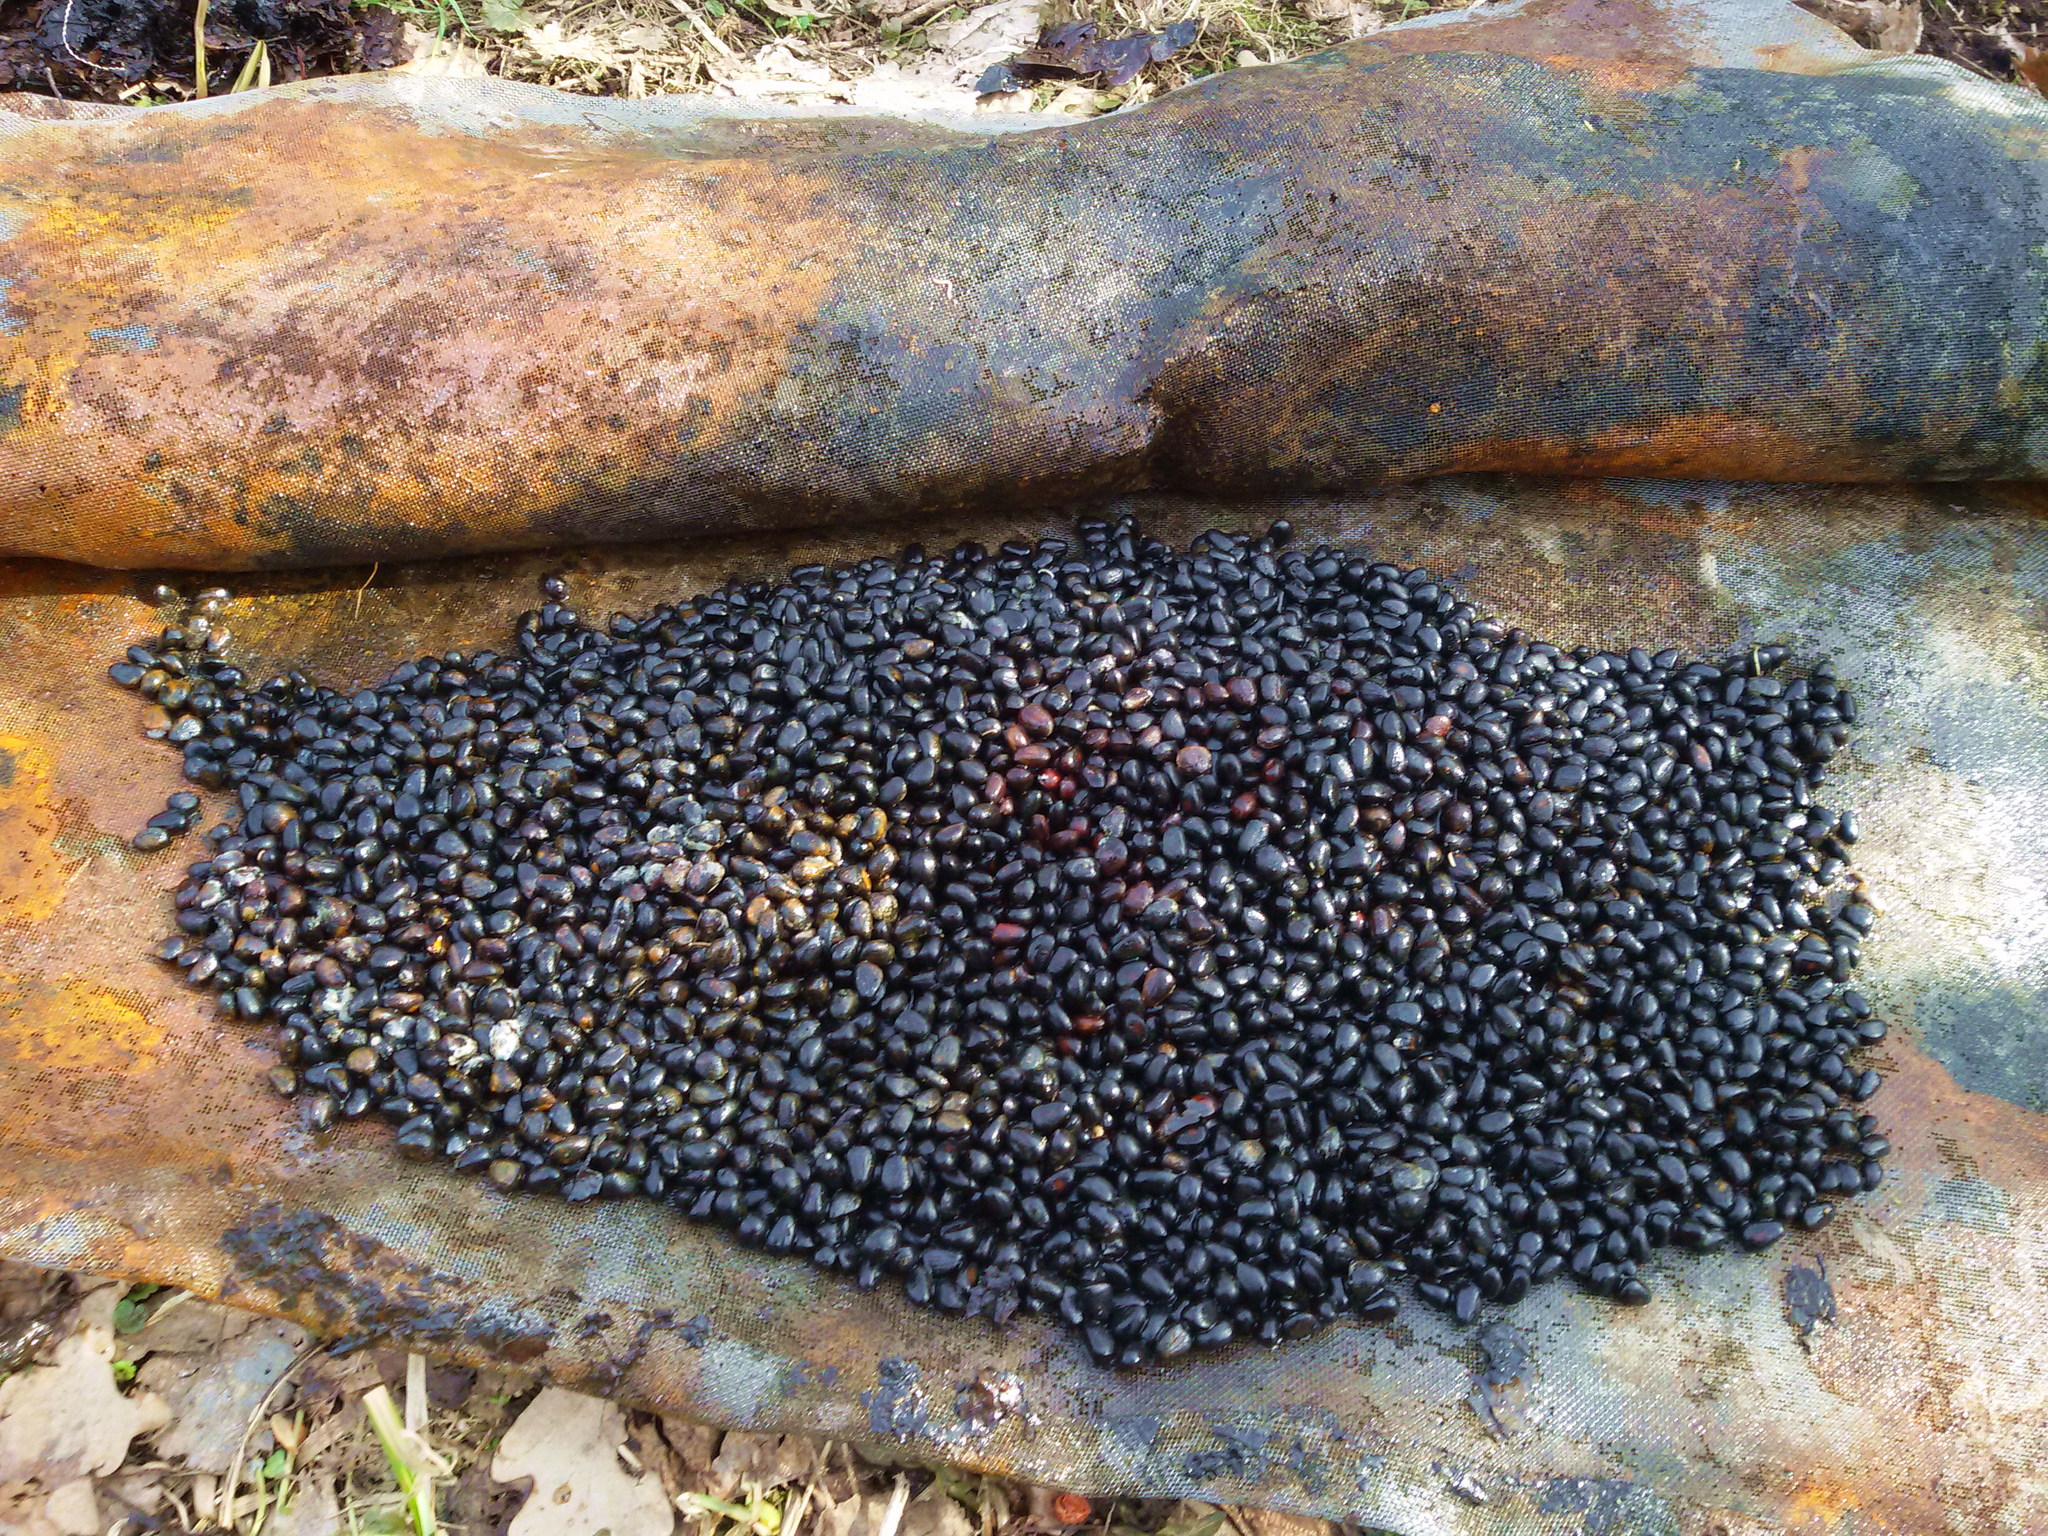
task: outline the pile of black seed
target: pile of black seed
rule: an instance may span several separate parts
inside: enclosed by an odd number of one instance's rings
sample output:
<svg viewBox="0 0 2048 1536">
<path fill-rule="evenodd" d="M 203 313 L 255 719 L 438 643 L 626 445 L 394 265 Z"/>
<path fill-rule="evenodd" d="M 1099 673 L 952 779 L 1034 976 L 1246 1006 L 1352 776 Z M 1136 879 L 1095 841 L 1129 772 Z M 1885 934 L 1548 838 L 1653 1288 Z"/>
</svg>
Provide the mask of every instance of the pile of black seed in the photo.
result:
<svg viewBox="0 0 2048 1536">
<path fill-rule="evenodd" d="M 1887 1144 L 1856 1106 L 1878 1083 L 1852 1056 L 1885 1032 L 1847 982 L 1872 914 L 1844 881 L 1854 825 L 1810 792 L 1856 715 L 1827 666 L 1787 681 L 1778 646 L 1711 661 L 1560 650 L 1484 619 L 1433 578 L 1340 550 L 1207 534 L 1182 553 L 1122 525 L 1087 523 L 1074 539 L 794 572 L 589 628 L 554 581 L 507 651 L 423 658 L 352 694 L 289 675 L 254 687 L 219 657 L 218 598 L 113 671 L 153 700 L 192 780 L 239 802 L 176 896 L 178 934 L 159 951 L 239 1017 L 280 1026 L 279 1090 L 309 1096 L 316 1126 L 374 1111 L 397 1123 L 401 1149 L 574 1200 L 642 1193 L 868 1284 L 895 1274 L 915 1302 L 1002 1319 L 1018 1308 L 1061 1315 L 1102 1359 L 1128 1364 L 1241 1338 L 1297 1337 L 1342 1314 L 1390 1315 L 1394 1274 L 1463 1320 L 1560 1272 L 1617 1301 L 1641 1302 L 1652 1247 L 1763 1246 L 1878 1181 Z"/>
</svg>

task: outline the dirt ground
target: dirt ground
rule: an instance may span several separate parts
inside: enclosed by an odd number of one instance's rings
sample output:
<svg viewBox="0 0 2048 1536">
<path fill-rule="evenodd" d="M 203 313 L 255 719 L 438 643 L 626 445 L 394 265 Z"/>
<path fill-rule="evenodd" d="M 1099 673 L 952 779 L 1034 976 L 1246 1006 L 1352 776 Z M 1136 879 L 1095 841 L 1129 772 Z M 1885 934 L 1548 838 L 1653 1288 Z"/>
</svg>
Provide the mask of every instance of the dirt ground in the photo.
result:
<svg viewBox="0 0 2048 1536">
<path fill-rule="evenodd" d="M 0 88 L 104 101 L 162 102 L 195 95 L 202 39 L 206 91 L 213 94 L 304 77 L 395 67 L 440 74 L 495 74 L 585 93 L 632 96 L 686 92 L 795 103 L 831 101 L 882 109 L 922 107 L 1088 116 L 1110 111 L 1219 70 L 1285 60 L 1447 6 L 1440 0 L 901 0 L 388 0 L 369 6 L 345 0 L 0 0 Z M 2048 87 L 2048 0 L 1800 0 L 1876 49 L 1944 55 L 1990 76 Z M 1025 52 L 1061 23 L 1090 22 L 1101 40 L 1159 33 L 1192 20 L 1195 38 L 1121 83 L 1106 75 L 1053 71 L 1014 90 L 977 94 L 989 67 Z"/>
<path fill-rule="evenodd" d="M 239 1536 L 849 1536 L 1367 1536 L 1358 1527 L 1182 1501 L 1091 1501 L 1056 1490 L 869 1458 L 844 1443 L 741 1433 L 632 1411 L 508 1374 L 448 1368 L 400 1351 L 369 1348 L 337 1358 L 298 1328 L 208 1303 L 182 1291 L 104 1281 L 0 1262 L 0 1536 L 141 1536 L 145 1533 L 232 1532 Z"/>
</svg>

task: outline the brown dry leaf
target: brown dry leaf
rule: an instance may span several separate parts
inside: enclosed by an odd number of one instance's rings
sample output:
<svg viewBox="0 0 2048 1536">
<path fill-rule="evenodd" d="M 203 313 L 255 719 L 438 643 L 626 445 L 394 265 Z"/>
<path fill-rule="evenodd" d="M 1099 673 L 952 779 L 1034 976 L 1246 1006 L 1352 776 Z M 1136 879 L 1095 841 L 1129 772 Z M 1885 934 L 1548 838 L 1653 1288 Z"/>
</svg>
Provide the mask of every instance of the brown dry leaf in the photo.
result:
<svg viewBox="0 0 2048 1536">
<path fill-rule="evenodd" d="M 675 53 L 684 43 L 670 27 L 641 22 L 625 25 L 612 35 L 617 48 L 630 52 L 653 53 Z"/>
<path fill-rule="evenodd" d="M 1331 1522 L 1282 1512 L 1243 1508 L 1234 1512 L 1236 1521 L 1247 1536 L 1335 1536 Z"/>
<path fill-rule="evenodd" d="M 565 60 L 597 64 L 612 67 L 622 64 L 621 56 L 606 40 L 594 34 L 571 35 L 565 32 L 560 22 L 551 20 L 542 25 L 528 27 L 521 33 L 528 48 L 542 59 L 553 61 Z"/>
<path fill-rule="evenodd" d="M 1906 0 L 1902 3 L 1884 3 L 1876 5 L 1880 20 L 1876 35 L 1876 47 L 1880 53 L 1899 56 L 1911 55 L 1918 49 L 1923 31 L 1923 17 L 1919 0 Z"/>
<path fill-rule="evenodd" d="M 92 1478 L 78 1478 L 53 1490 L 44 1502 L 43 1517 L 63 1536 L 98 1536 L 102 1529 L 99 1501 Z"/>
<path fill-rule="evenodd" d="M 119 1515 L 124 1508 L 143 1516 L 154 1516 L 166 1501 L 162 1484 L 163 1470 L 130 1465 L 98 1484 L 102 1498 L 115 1506 L 107 1512 L 109 1520 Z M 147 1521 L 133 1522 L 138 1527 L 146 1528 Z"/>
<path fill-rule="evenodd" d="M 724 1431 L 717 1428 L 671 1415 L 632 1429 L 632 1446 L 650 1472 L 659 1476 L 671 1497 L 686 1491 L 698 1491 L 706 1487 L 711 1468 L 721 1448 Z"/>
<path fill-rule="evenodd" d="M 1091 86 L 1076 82 L 1064 86 L 1052 99 L 1045 110 L 1050 114 L 1083 117 L 1099 116 L 1105 109 L 1106 97 Z"/>
<path fill-rule="evenodd" d="M 712 1466 L 706 1491 L 719 1498 L 729 1500 L 743 1489 L 771 1490 L 808 1479 L 822 1470 L 823 1443 L 803 1436 L 760 1434 L 735 1431 L 726 1433 Z"/>
<path fill-rule="evenodd" d="M 815 1530 L 818 1536 L 876 1536 L 881 1529 L 890 1500 L 889 1490 L 859 1494 L 835 1503 L 820 1503 L 817 1509 Z"/>
<path fill-rule="evenodd" d="M 1919 0 L 1799 0 L 1803 7 L 1841 29 L 1860 45 L 1886 55 L 1907 55 L 1918 49 L 1924 23 Z"/>
<path fill-rule="evenodd" d="M 1386 17 L 1371 0 L 1304 0 L 1302 10 L 1310 19 L 1333 25 L 1340 25 L 1345 35 L 1354 39 L 1372 34 L 1386 26 Z"/>
<path fill-rule="evenodd" d="M 315 1421 L 323 1414 L 351 1405 L 366 1392 L 384 1380 L 369 1351 L 357 1351 L 341 1357 L 317 1352 L 302 1369 L 297 1379 L 296 1402 Z"/>
<path fill-rule="evenodd" d="M 905 1508 L 898 1536 L 975 1536 L 976 1527 L 963 1506 L 940 1491 L 938 1484 L 933 1484 Z"/>
<path fill-rule="evenodd" d="M 762 46 L 748 61 L 722 62 L 710 66 L 712 75 L 724 91 L 741 99 L 778 101 L 796 104 L 837 100 L 844 96 L 844 87 L 828 66 L 798 53 L 794 45 L 784 40 Z"/>
<path fill-rule="evenodd" d="M 168 1303 L 155 1308 L 139 1331 L 118 1337 L 124 1357 L 138 1360 L 153 1354 L 208 1354 L 257 1324 L 256 1314 L 210 1303 L 189 1295 L 173 1295 Z"/>
<path fill-rule="evenodd" d="M 110 1474 L 122 1465 L 132 1439 L 161 1429 L 169 1417 L 165 1403 L 155 1393 L 144 1390 L 122 1395 L 111 1370 L 116 1348 L 110 1315 L 123 1290 L 118 1286 L 99 1290 L 81 1301 L 79 1328 L 55 1346 L 49 1364 L 20 1371 L 0 1382 L 0 1483 L 33 1479 L 49 1490 L 84 1476 Z"/>
<path fill-rule="evenodd" d="M 187 1469 L 224 1475 L 231 1465 L 249 1419 L 271 1387 L 289 1367 L 308 1341 L 305 1331 L 293 1325 L 268 1319 L 252 1319 L 251 1324 L 206 1354 L 153 1353 L 136 1375 L 138 1384 L 161 1395 L 171 1415 L 171 1423 L 157 1441 L 158 1455 L 166 1460 L 182 1460 Z"/>
<path fill-rule="evenodd" d="M 531 1478 L 532 1491 L 508 1529 L 507 1536 L 592 1536 L 607 1530 L 611 1536 L 668 1536 L 675 1523 L 674 1510 L 656 1477 L 628 1472 L 617 1452 L 627 1439 L 624 1413 L 615 1405 L 555 1388 L 544 1388 L 507 1432 L 491 1466 L 491 1476 L 501 1484 Z"/>
<path fill-rule="evenodd" d="M 437 35 L 416 27 L 408 22 L 403 29 L 403 44 L 409 55 L 408 62 L 396 66 L 395 72 L 441 78 L 481 78 L 489 73 L 488 58 L 483 52 L 454 37 Z"/>
<path fill-rule="evenodd" d="M 301 1479 L 295 1488 L 291 1503 L 265 1526 L 268 1536 L 334 1536 L 347 1528 L 333 1478 L 327 1475 Z"/>
<path fill-rule="evenodd" d="M 2021 80 L 2043 95 L 2048 95 L 2048 49 L 2036 49 L 2023 44 L 2016 44 L 2014 49 L 2015 69 Z"/>
<path fill-rule="evenodd" d="M 80 1478 L 49 1493 L 30 1481 L 0 1484 L 0 1532 L 7 1536 L 98 1536 L 101 1529 L 98 1503 L 91 1478 Z"/>
</svg>

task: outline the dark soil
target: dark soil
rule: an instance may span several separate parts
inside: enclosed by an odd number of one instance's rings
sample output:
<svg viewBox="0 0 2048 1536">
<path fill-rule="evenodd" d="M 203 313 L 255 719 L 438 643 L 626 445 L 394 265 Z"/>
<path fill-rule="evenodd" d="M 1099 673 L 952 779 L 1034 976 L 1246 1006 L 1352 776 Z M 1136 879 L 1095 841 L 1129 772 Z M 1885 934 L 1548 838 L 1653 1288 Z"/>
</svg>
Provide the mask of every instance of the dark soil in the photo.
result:
<svg viewBox="0 0 2048 1536">
<path fill-rule="evenodd" d="M 91 101 L 133 100 L 154 89 L 189 96 L 195 80 L 192 0 L 0 0 L 0 87 Z M 394 64 L 395 18 L 385 11 L 354 12 L 348 0 L 210 0 L 205 26 L 209 91 L 227 91 L 259 39 L 267 42 L 273 82 L 350 72 Z"/>
<path fill-rule="evenodd" d="M 1922 0 L 1923 32 L 1919 52 L 1955 60 L 1994 78 L 2029 84 L 2048 93 L 2048 0 Z"/>
</svg>

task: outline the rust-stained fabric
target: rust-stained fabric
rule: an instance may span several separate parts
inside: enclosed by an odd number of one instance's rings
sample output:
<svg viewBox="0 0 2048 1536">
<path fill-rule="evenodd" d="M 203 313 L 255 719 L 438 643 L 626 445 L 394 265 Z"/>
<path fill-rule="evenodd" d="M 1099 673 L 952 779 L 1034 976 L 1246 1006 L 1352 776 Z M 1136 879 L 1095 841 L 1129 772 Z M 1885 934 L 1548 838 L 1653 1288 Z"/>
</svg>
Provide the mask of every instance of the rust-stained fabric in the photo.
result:
<svg viewBox="0 0 2048 1536">
<path fill-rule="evenodd" d="M 164 112 L 21 105 L 0 117 L 0 551 L 126 567 L 330 566 L 235 580 L 225 619 L 244 667 L 366 682 L 415 654 L 502 644 L 542 571 L 565 570 L 585 613 L 631 610 L 798 563 L 1050 531 L 1056 497 L 1161 486 L 1263 494 L 1252 506 L 1156 495 L 1127 500 L 1164 537 L 1270 518 L 1452 578 L 1481 606 L 1560 641 L 1710 650 L 1747 642 L 1833 659 L 1864 709 L 1828 797 L 1863 817 L 1857 863 L 1882 909 L 1861 983 L 1893 1028 L 1873 1109 L 1895 1147 L 1882 1188 L 1761 1255 L 1657 1255 L 1648 1306 L 1624 1310 L 1553 1284 L 1469 1331 L 1428 1310 L 1134 1372 L 1102 1371 L 1057 1323 L 961 1321 L 753 1252 L 644 1200 L 573 1207 L 394 1158 L 387 1127 L 356 1122 L 315 1137 L 265 1083 L 273 1047 L 147 959 L 192 842 L 143 856 L 126 839 L 180 781 L 102 665 L 164 622 L 154 576 L 22 558 L 0 561 L 0 1255 L 193 1287 L 351 1341 L 377 1337 L 743 1428 L 809 1430 L 1102 1493 L 1180 1494 L 1327 1514 L 1412 1536 L 2010 1536 L 2048 1529 L 2048 488 L 1990 480 L 2039 478 L 2048 109 L 1925 61 L 1869 67 L 1829 28 L 1761 1 L 1528 0 L 1204 85 L 1110 120 L 1033 131 L 564 97 L 499 82 L 336 81 Z M 1740 477 L 1741 481 L 1533 479 L 1500 469 Z M 1444 473 L 1449 477 L 1276 503 L 1274 492 Z M 1977 483 L 1795 485 L 1908 475 Z"/>
<path fill-rule="evenodd" d="M 1809 75 L 1829 62 L 1810 17 L 1776 46 L 1682 6 L 1546 0 L 1473 22 L 1397 33 L 1274 67 L 1235 71 L 1098 120 L 1001 133 L 853 117 L 737 118 L 683 103 L 595 103 L 499 81 L 326 80 L 169 108 L 0 112 L 0 550 L 126 567 L 276 568 L 1009 507 L 1147 487 L 1230 494 L 1353 487 L 1461 470 L 1720 476 L 1789 481 L 2026 478 L 2048 471 L 2041 337 L 2048 334 L 2048 102 L 1927 61 Z"/>
<path fill-rule="evenodd" d="M 1882 1189 L 1762 1254 L 1657 1255 L 1648 1306 L 1624 1309 L 1551 1284 L 1498 1316 L 1508 1333 L 1461 1329 L 1416 1302 L 1386 1327 L 1346 1324 L 1277 1350 L 1240 1346 L 1160 1369 L 1103 1371 L 1057 1321 L 962 1321 L 754 1252 L 645 1200 L 573 1207 L 394 1157 L 389 1127 L 360 1121 L 315 1138 L 267 1086 L 269 1032 L 228 1021 L 144 953 L 168 927 L 167 895 L 195 844 L 140 856 L 125 839 L 178 783 L 176 752 L 136 739 L 137 700 L 104 679 L 99 662 L 162 621 L 147 579 L 48 563 L 0 565 L 0 1089 L 0 1253 L 165 1282 L 288 1314 L 334 1338 L 380 1335 L 462 1360 L 514 1360 L 564 1383 L 732 1425 L 868 1440 L 1103 1493 L 1181 1494 L 1322 1512 L 1413 1536 L 2006 1536 L 2048 1529 L 2048 525 L 2040 493 L 1628 483 L 1545 485 L 1472 476 L 1333 503 L 1244 508 L 1148 502 L 1146 526 L 1172 538 L 1288 513 L 1302 530 L 1454 576 L 1478 605 L 1561 641 L 1699 649 L 1781 641 L 1804 663 L 1832 656 L 1864 711 L 1828 794 L 1864 819 L 1857 861 L 1881 908 L 1860 981 L 1895 1033 L 1873 1053 L 1886 1081 L 1870 1105 L 1895 1147 Z M 379 568 L 238 580 L 224 620 L 252 670 L 291 666 L 343 687 L 420 653 L 502 644 L 544 571 L 565 569 L 580 611 L 635 610 L 723 580 L 969 536 L 989 543 L 1058 526 L 1046 514 Z M 981 1372 L 1013 1374 L 1030 1411 L 974 1432 Z M 1488 1356 L 1519 1382 L 1486 1386 Z"/>
</svg>

